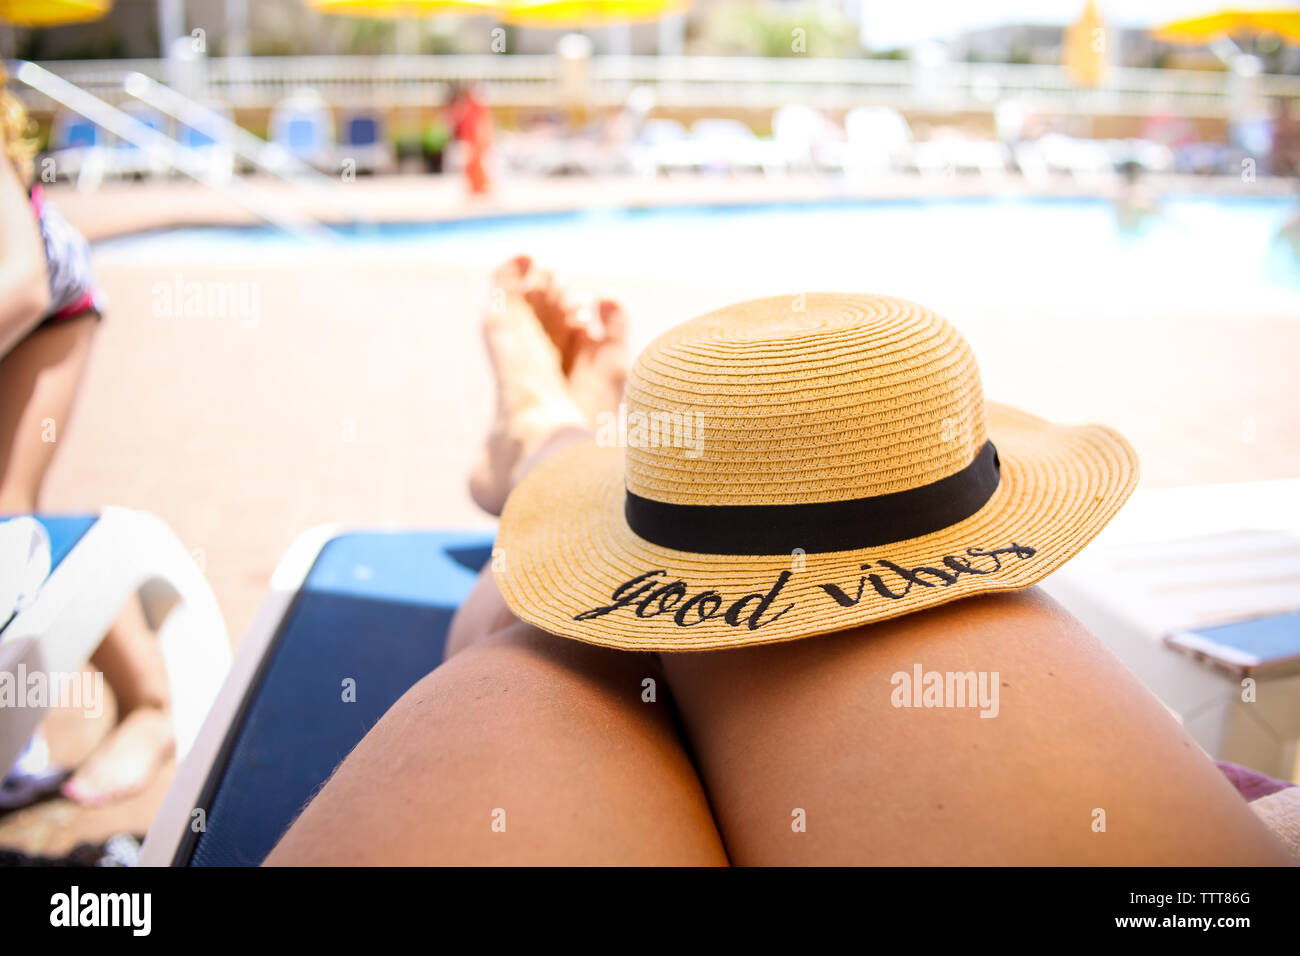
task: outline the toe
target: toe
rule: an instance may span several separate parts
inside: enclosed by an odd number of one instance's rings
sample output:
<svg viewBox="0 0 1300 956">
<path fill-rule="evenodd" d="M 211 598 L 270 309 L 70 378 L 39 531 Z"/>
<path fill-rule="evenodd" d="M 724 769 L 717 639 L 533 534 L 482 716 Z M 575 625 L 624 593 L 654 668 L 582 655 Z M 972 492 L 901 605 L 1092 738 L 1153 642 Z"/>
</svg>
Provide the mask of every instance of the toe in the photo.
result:
<svg viewBox="0 0 1300 956">
<path fill-rule="evenodd" d="M 530 272 L 532 268 L 532 259 L 526 255 L 518 255 L 507 260 L 495 269 L 492 274 L 492 284 L 495 289 L 500 289 L 507 294 L 523 292 Z"/>
<path fill-rule="evenodd" d="M 627 330 L 627 317 L 624 309 L 617 301 L 609 299 L 601 299 L 597 305 L 604 337 L 612 342 L 626 342 Z"/>
</svg>

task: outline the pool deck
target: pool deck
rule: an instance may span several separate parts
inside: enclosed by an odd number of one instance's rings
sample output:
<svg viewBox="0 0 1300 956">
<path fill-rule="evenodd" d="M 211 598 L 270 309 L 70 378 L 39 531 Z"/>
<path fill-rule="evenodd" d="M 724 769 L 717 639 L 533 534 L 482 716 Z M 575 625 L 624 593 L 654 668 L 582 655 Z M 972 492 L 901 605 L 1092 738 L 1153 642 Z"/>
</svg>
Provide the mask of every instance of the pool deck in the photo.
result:
<svg viewBox="0 0 1300 956">
<path fill-rule="evenodd" d="M 344 249 L 323 252 L 309 266 L 279 261 L 184 266 L 185 281 L 256 284 L 262 317 L 253 329 L 234 319 L 157 318 L 155 286 L 175 280 L 177 266 L 113 260 L 99 274 L 111 302 L 72 421 L 59 431 L 59 450 L 42 501 L 47 511 L 76 511 L 114 503 L 159 514 L 202 562 L 236 644 L 253 616 L 277 562 L 297 535 L 316 524 L 464 527 L 488 524 L 466 494 L 464 480 L 492 408 L 476 318 L 486 299 L 484 273 L 446 264 L 350 257 Z M 1300 477 L 1300 416 L 1295 363 L 1300 351 L 1300 314 L 1227 316 L 1188 311 L 1136 315 L 1121 302 L 1102 315 L 1080 311 L 1065 296 L 1054 319 L 974 302 L 952 320 L 968 332 L 981 362 L 986 395 L 1061 421 L 1105 421 L 1125 433 L 1139 449 L 1147 487 Z M 856 192 L 819 180 L 682 179 L 666 183 L 562 181 L 508 185 L 491 201 L 467 202 L 458 183 L 441 177 L 359 180 L 340 189 L 348 204 L 378 221 L 409 221 L 582 207 L 904 196 L 1014 194 L 1095 195 L 1097 188 L 1068 182 L 1037 189 L 962 180 L 936 184 L 913 179 Z M 94 238 L 181 224 L 250 222 L 249 216 L 215 193 L 184 182 L 111 184 L 90 195 L 60 184 L 49 191 L 66 216 Z M 116 807 L 82 811 L 59 799 L 0 819 L 0 845 L 52 854 L 123 829 L 143 833 L 165 789 L 164 779 L 141 797 Z M 745 276 L 721 267 L 715 282 L 655 277 L 652 264 L 640 262 L 619 275 L 566 275 L 561 278 L 623 299 L 634 327 L 642 315 L 662 326 L 748 295 Z M 50 727 L 57 756 L 73 760 L 103 731 L 74 714 L 55 714 Z M 1293 195 L 1291 185 L 1224 183 L 1214 189 L 1252 195 Z M 328 197 L 315 197 L 311 208 L 340 215 Z M 1173 191 L 1205 190 L 1205 181 L 1167 184 Z"/>
</svg>

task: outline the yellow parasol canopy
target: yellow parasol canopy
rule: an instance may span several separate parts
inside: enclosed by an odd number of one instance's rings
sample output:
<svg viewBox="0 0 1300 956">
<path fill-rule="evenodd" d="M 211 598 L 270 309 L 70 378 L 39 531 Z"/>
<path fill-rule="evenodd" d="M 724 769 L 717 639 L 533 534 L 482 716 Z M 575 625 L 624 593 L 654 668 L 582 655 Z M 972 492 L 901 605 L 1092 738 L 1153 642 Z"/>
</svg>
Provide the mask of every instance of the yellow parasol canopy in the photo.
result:
<svg viewBox="0 0 1300 956">
<path fill-rule="evenodd" d="M 500 14 L 505 4 L 497 0 L 307 0 L 307 6 L 321 13 L 370 18 L 417 18 L 444 15 L 460 15 L 469 16 L 487 14 Z"/>
<path fill-rule="evenodd" d="M 0 0 L 0 21 L 26 27 L 45 27 L 96 20 L 106 15 L 112 7 L 112 0 Z"/>
<path fill-rule="evenodd" d="M 1063 63 L 1073 82 L 1079 87 L 1095 87 L 1101 85 L 1108 67 L 1106 25 L 1097 8 L 1095 0 L 1088 0 L 1079 19 L 1065 31 L 1063 46 Z"/>
<path fill-rule="evenodd" d="M 508 22 L 523 26 L 549 28 L 597 26 L 623 22 L 644 22 L 657 20 L 682 12 L 689 5 L 688 0 L 510 0 L 505 5 L 505 18 Z"/>
<path fill-rule="evenodd" d="M 1175 21 L 1156 28 L 1152 32 L 1157 39 L 1168 42 L 1200 45 L 1220 37 L 1240 33 L 1262 33 L 1271 32 L 1293 41 L 1300 40 L 1300 8 L 1276 4 L 1269 6 L 1227 8 L 1203 15 Z"/>
</svg>

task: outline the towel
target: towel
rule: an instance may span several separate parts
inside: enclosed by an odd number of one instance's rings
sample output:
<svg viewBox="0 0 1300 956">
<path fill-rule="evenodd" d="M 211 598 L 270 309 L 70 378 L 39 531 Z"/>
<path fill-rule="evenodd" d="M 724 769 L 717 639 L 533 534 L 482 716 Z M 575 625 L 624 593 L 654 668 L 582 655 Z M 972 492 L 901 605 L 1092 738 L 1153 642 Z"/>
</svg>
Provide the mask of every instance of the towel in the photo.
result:
<svg viewBox="0 0 1300 956">
<path fill-rule="evenodd" d="M 1300 860 L 1300 787 L 1291 786 L 1252 801 L 1250 806 L 1274 834 L 1296 857 Z"/>
</svg>

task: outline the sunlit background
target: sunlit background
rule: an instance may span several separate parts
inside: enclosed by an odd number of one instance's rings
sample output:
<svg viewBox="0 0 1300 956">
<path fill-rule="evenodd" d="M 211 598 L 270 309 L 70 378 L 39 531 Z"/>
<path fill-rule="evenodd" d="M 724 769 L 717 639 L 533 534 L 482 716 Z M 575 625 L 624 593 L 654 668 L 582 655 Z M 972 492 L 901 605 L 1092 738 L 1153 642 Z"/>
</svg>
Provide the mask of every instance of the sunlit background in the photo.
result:
<svg viewBox="0 0 1300 956">
<path fill-rule="evenodd" d="M 1134 505 L 1133 540 L 1265 530 L 1286 580 L 1237 617 L 1300 606 L 1299 487 L 1300 213 L 1300 8 L 1288 3 L 1223 6 L 1198 0 L 819 0 L 526 0 L 491 2 L 420 0 L 0 0 L 0 47 L 40 148 L 34 171 L 50 198 L 95 244 L 95 263 L 110 304 L 75 414 L 44 494 L 50 511 L 126 505 L 159 514 L 200 560 L 237 644 L 289 543 L 311 526 L 486 527 L 464 484 L 492 411 L 492 388 L 477 329 L 491 267 L 519 251 L 554 269 L 576 296 L 612 295 L 626 302 L 636 348 L 676 322 L 737 299 L 814 290 L 877 291 L 913 299 L 944 313 L 975 346 L 988 396 L 1057 420 L 1108 422 L 1137 445 L 1150 506 Z M 1179 689 L 1202 685 L 1178 668 L 1204 666 L 1180 656 L 1177 667 L 1156 659 L 1142 676 L 1216 747 L 1279 777 L 1294 775 L 1300 718 L 1278 712 L 1260 738 Z M 116 808 L 32 811 L 0 817 L 0 843 L 53 854 L 122 829 L 143 832 L 166 782 Z M 1164 580 L 1157 630 L 1224 618 L 1222 607 Z M 96 733 L 71 719 L 55 736 L 73 754 Z M 1079 615 L 1096 596 L 1078 584 Z"/>
</svg>

